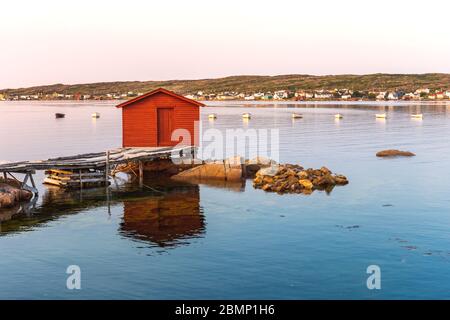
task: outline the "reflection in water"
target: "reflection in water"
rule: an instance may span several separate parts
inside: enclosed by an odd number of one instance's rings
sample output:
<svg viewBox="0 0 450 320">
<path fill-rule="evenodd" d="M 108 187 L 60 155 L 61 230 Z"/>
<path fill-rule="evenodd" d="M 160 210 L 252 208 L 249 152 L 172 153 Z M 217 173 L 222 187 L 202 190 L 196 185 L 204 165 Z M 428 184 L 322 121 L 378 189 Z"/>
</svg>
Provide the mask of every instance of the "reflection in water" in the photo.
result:
<svg viewBox="0 0 450 320">
<path fill-rule="evenodd" d="M 183 242 L 184 239 L 199 237 L 205 232 L 205 226 L 204 217 L 201 211 L 200 204 L 200 195 L 198 186 L 183 187 L 175 188 L 166 193 L 159 196 L 149 197 L 145 199 L 129 200 L 123 201 L 124 207 L 123 221 L 120 226 L 120 230 L 123 235 L 134 238 L 151 242 L 163 247 L 173 246 Z"/>
<path fill-rule="evenodd" d="M 246 180 L 244 179 L 237 181 L 230 180 L 214 179 L 206 179 L 191 177 L 189 177 L 186 182 L 192 185 L 205 185 L 209 187 L 215 188 L 226 189 L 230 191 L 239 192 L 245 192 Z M 176 181 L 183 181 L 185 180 L 181 177 L 177 177 Z"/>
<path fill-rule="evenodd" d="M 185 239 L 200 237 L 205 233 L 205 220 L 200 205 L 200 191 L 198 185 L 178 183 L 174 185 L 159 185 L 152 189 L 140 189 L 134 184 L 129 184 L 111 193 L 110 202 L 107 201 L 106 190 L 102 188 L 85 190 L 81 192 L 73 191 L 69 192 L 53 187 L 47 188 L 43 196 L 41 204 L 35 208 L 24 210 L 20 207 L 2 211 L 0 215 L 0 236 L 19 232 L 32 231 L 62 217 L 98 207 L 106 207 L 123 203 L 123 217 L 119 227 L 119 234 L 142 241 L 147 241 L 162 247 L 168 247 L 187 243 Z"/>
</svg>

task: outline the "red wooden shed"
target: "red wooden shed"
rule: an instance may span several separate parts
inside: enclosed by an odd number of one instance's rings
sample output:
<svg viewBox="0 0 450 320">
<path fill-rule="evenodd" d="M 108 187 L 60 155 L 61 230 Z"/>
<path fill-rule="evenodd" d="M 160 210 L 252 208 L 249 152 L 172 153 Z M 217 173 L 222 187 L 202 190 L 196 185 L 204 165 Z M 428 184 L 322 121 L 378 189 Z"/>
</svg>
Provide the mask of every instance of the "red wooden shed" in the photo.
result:
<svg viewBox="0 0 450 320">
<path fill-rule="evenodd" d="M 185 129 L 191 134 L 191 145 L 196 145 L 197 137 L 195 137 L 195 123 L 199 121 L 199 116 L 200 112 L 199 107 L 204 106 L 204 104 L 187 98 L 165 89 L 160 88 L 129 100 L 117 105 L 118 108 L 122 108 L 122 113 L 123 147 L 146 147 L 175 146 L 180 141 L 171 141 L 172 132 L 177 129 Z"/>
</svg>

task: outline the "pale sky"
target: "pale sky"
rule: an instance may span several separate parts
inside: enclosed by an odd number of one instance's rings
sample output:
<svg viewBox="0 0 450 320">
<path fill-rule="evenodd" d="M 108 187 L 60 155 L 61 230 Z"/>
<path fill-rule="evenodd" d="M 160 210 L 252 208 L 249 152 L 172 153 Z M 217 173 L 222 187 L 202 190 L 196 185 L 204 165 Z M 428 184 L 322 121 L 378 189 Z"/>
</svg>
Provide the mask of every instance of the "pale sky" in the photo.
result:
<svg viewBox="0 0 450 320">
<path fill-rule="evenodd" d="M 355 0 L 290 1 L 180 0 L 151 1 L 123 0 L 31 1 L 2 1 L 0 9 L 0 88 L 9 88 L 58 83 L 68 84 L 107 81 L 142 80 L 195 79 L 244 74 L 270 75 L 299 73 L 320 75 L 349 73 L 358 74 L 383 72 L 390 73 L 418 73 L 435 72 L 450 73 L 450 1 L 380 0 L 375 1 Z"/>
</svg>

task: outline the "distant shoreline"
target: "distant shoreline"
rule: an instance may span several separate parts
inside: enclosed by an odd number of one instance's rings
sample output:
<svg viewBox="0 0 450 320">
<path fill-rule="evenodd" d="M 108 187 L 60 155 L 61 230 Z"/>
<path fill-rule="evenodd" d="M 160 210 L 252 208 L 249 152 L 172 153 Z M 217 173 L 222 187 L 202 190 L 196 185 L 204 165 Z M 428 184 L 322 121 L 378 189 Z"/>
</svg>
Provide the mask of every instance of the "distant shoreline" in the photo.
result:
<svg viewBox="0 0 450 320">
<path fill-rule="evenodd" d="M 227 104 L 256 104 L 260 105 L 269 104 L 343 104 L 362 104 L 360 105 L 369 104 L 405 104 L 412 103 L 417 104 L 422 103 L 445 104 L 450 104 L 450 99 L 444 99 L 432 100 L 428 99 L 414 100 L 326 100 L 323 99 L 319 100 L 196 100 L 209 105 L 209 103 L 218 105 Z M 95 99 L 87 100 L 43 100 L 0 100 L 0 103 L 38 103 L 42 102 L 49 103 L 80 103 L 80 104 L 97 102 L 98 103 L 115 103 L 119 104 L 127 100 L 106 99 L 102 100 Z"/>
</svg>

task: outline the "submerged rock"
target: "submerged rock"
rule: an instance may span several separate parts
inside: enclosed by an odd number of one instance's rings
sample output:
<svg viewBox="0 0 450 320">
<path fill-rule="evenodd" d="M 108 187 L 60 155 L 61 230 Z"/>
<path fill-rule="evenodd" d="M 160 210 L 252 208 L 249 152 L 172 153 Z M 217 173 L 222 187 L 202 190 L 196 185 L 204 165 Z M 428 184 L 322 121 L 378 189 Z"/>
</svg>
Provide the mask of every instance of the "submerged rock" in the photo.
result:
<svg viewBox="0 0 450 320">
<path fill-rule="evenodd" d="M 333 174 L 328 168 L 324 167 L 320 169 L 305 169 L 299 165 L 287 164 L 282 165 L 275 165 L 259 170 L 256 174 L 253 185 L 257 188 L 270 192 L 285 193 L 297 193 L 310 194 L 316 189 L 330 192 L 337 185 L 345 185 L 349 183 L 345 176 Z"/>
<path fill-rule="evenodd" d="M 407 151 L 396 150 L 394 149 L 391 149 L 387 150 L 380 151 L 375 155 L 378 157 L 396 157 L 400 156 L 409 157 L 415 156 L 415 154 L 411 152 Z"/>
</svg>

